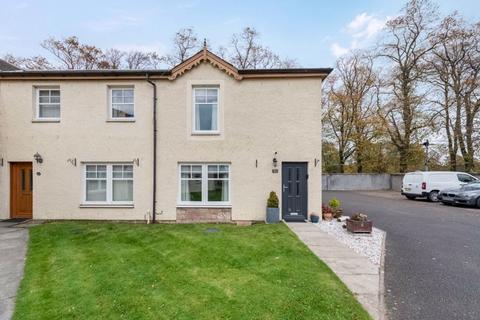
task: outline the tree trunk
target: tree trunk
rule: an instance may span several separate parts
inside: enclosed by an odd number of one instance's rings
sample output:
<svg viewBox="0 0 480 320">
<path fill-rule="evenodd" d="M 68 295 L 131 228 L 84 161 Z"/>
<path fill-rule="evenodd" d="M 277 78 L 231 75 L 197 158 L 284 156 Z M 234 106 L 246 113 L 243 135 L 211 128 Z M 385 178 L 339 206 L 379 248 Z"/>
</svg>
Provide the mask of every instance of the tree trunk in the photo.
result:
<svg viewBox="0 0 480 320">
<path fill-rule="evenodd" d="M 344 168 L 345 162 L 344 155 L 344 151 L 345 150 L 341 149 L 338 151 L 339 161 L 339 169 L 338 167 L 339 173 L 344 173 Z"/>
<path fill-rule="evenodd" d="M 399 172 L 402 173 L 406 173 L 408 169 L 408 149 L 403 146 L 400 148 L 399 149 Z"/>
</svg>

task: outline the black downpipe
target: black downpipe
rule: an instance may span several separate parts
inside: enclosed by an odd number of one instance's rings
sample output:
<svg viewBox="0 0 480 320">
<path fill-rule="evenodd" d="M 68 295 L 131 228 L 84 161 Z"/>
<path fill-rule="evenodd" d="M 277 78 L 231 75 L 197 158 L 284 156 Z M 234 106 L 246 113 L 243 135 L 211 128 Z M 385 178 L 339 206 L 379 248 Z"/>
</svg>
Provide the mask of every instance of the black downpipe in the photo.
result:
<svg viewBox="0 0 480 320">
<path fill-rule="evenodd" d="M 149 79 L 149 74 L 147 74 L 146 77 L 147 82 L 153 86 L 153 201 L 152 205 L 153 209 L 152 210 L 152 223 L 156 223 L 156 199 L 157 177 L 156 173 L 157 169 L 157 87 L 155 83 Z"/>
</svg>

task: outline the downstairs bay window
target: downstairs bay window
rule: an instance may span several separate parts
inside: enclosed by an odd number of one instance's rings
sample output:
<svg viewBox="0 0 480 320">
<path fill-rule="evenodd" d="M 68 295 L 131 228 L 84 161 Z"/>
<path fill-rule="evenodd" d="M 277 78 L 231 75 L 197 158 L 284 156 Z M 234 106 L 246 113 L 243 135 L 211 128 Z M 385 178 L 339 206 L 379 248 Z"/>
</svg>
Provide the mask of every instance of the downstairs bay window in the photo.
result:
<svg viewBox="0 0 480 320">
<path fill-rule="evenodd" d="M 113 205 L 133 205 L 133 164 L 85 164 L 85 189 L 84 204 Z"/>
<path fill-rule="evenodd" d="M 180 174 L 180 187 L 179 204 L 193 206 L 218 206 L 230 204 L 230 166 L 227 164 L 181 164 L 179 168 Z"/>
</svg>

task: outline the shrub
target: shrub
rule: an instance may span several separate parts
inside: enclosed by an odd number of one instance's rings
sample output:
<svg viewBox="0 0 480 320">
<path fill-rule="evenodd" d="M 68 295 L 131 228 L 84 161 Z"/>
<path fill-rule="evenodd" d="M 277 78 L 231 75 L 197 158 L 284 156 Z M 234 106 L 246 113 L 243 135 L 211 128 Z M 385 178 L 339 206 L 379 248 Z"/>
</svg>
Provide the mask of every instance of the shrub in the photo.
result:
<svg viewBox="0 0 480 320">
<path fill-rule="evenodd" d="M 332 198 L 329 202 L 329 206 L 334 210 L 336 210 L 340 208 L 341 202 L 336 198 Z"/>
<path fill-rule="evenodd" d="M 279 200 L 275 192 L 273 191 L 271 191 L 268 199 L 267 200 L 267 207 L 270 208 L 278 208 L 279 206 Z"/>
<path fill-rule="evenodd" d="M 351 220 L 358 221 L 366 221 L 368 220 L 368 216 L 366 214 L 360 213 L 356 213 L 350 217 Z"/>
</svg>

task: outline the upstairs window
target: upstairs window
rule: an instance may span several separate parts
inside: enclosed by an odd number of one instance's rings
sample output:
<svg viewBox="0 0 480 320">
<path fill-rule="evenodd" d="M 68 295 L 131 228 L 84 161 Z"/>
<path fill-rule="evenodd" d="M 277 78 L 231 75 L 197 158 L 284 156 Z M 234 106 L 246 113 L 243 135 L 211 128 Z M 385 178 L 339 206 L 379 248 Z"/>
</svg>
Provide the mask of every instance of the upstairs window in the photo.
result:
<svg viewBox="0 0 480 320">
<path fill-rule="evenodd" d="M 60 88 L 37 88 L 37 106 L 36 111 L 37 115 L 37 119 L 46 120 L 60 120 Z"/>
<path fill-rule="evenodd" d="M 134 87 L 128 87 L 118 88 L 112 87 L 114 88 L 110 88 L 110 118 L 115 120 L 116 119 L 134 119 Z"/>
<path fill-rule="evenodd" d="M 218 117 L 218 108 L 219 88 L 215 87 L 195 87 L 193 91 L 194 95 L 194 119 L 193 121 L 194 133 L 218 133 L 219 122 Z"/>
</svg>

